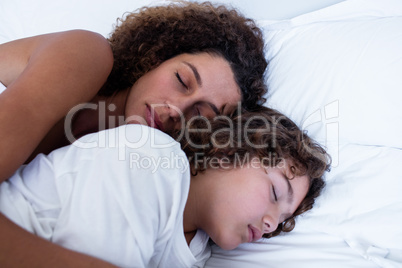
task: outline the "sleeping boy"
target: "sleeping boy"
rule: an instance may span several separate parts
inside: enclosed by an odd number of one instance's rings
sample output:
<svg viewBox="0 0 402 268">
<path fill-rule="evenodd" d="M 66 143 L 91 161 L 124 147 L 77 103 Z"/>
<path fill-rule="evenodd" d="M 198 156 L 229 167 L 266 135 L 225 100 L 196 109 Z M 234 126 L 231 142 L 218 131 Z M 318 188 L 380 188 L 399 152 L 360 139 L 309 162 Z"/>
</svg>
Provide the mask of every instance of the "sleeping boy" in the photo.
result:
<svg viewBox="0 0 402 268">
<path fill-rule="evenodd" d="M 230 250 L 241 244 L 276 235 L 283 231 L 291 231 L 295 224 L 295 217 L 311 208 L 324 185 L 322 176 L 329 167 L 329 157 L 323 148 L 313 141 L 289 119 L 275 110 L 262 107 L 259 111 L 208 120 L 201 118 L 188 125 L 179 145 L 173 138 L 158 130 L 140 125 L 127 125 L 84 136 L 72 145 L 56 150 L 47 156 L 39 155 L 29 164 L 20 168 L 12 177 L 0 185 L 0 211 L 23 228 L 43 238 L 67 248 L 99 258 L 121 267 L 202 267 L 210 254 L 208 240 L 212 241 L 224 249 Z"/>
</svg>

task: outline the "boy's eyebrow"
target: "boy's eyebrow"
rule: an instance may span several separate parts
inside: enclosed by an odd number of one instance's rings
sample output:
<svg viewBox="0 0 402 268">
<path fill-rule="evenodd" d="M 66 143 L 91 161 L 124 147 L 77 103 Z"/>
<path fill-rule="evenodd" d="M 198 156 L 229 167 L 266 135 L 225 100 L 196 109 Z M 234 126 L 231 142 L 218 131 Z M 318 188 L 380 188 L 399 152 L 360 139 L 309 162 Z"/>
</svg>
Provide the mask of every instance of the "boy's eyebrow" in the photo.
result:
<svg viewBox="0 0 402 268">
<path fill-rule="evenodd" d="M 202 81 L 199 73 L 196 67 L 192 64 L 188 62 L 184 61 L 184 62 L 193 72 L 196 79 L 198 85 L 201 86 L 202 86 Z"/>
<path fill-rule="evenodd" d="M 286 176 L 287 175 L 283 173 L 283 178 L 286 180 L 287 184 L 288 198 L 288 202 L 289 204 L 293 202 L 293 196 L 294 194 L 292 186 L 290 183 L 290 178 Z"/>
<path fill-rule="evenodd" d="M 287 174 L 282 173 L 283 176 L 282 177 L 287 183 L 288 199 L 287 201 L 290 205 L 293 201 L 294 192 L 291 184 L 290 183 L 290 178 L 285 175 Z M 293 216 L 293 214 L 288 213 L 283 215 L 284 219 L 285 221 Z"/>
</svg>

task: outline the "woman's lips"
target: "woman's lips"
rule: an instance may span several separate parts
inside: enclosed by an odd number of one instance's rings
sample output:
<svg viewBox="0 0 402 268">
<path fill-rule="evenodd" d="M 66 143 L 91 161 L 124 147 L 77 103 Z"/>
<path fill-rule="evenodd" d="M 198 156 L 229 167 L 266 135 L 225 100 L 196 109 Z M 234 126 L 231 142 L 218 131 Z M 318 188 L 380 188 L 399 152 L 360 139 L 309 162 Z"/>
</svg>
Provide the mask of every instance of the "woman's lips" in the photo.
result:
<svg viewBox="0 0 402 268">
<path fill-rule="evenodd" d="M 148 105 L 146 105 L 147 109 L 146 110 L 146 120 L 148 124 L 148 126 L 164 131 L 163 125 L 159 118 L 158 114 L 156 113 L 154 109 L 153 109 Z"/>
</svg>

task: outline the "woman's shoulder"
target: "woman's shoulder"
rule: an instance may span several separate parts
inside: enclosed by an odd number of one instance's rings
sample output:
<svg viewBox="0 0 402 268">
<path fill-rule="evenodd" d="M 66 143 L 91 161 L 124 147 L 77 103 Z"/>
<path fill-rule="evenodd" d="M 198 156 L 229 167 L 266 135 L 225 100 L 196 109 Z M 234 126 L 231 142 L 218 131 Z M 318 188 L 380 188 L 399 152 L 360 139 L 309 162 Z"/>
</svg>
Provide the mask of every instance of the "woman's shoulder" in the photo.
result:
<svg viewBox="0 0 402 268">
<path fill-rule="evenodd" d="M 28 54 L 33 53 L 37 48 L 44 47 L 51 45 L 58 42 L 63 42 L 65 47 L 69 47 L 80 46 L 82 47 L 90 45 L 92 47 L 97 48 L 101 47 L 106 49 L 111 50 L 108 40 L 100 34 L 92 31 L 77 29 L 71 30 L 44 34 L 17 39 L 9 41 L 0 45 L 0 51 L 7 50 L 13 52 L 19 52 L 23 53 L 22 48 L 26 49 L 25 53 Z"/>
<path fill-rule="evenodd" d="M 108 41 L 101 35 L 97 33 L 85 30 L 73 30 L 69 31 L 52 33 L 29 37 L 11 41 L 0 45 L 0 80 L 6 87 L 16 80 L 30 63 L 34 63 L 38 60 L 46 60 L 46 56 L 51 56 L 50 61 L 56 63 L 63 59 L 66 65 L 70 61 L 76 64 L 81 62 L 88 66 L 91 64 L 95 66 L 98 65 L 106 69 L 106 72 L 109 73 L 113 65 L 113 55 Z"/>
<path fill-rule="evenodd" d="M 51 128 L 58 122 L 74 107 L 78 104 L 87 102 L 93 99 L 106 80 L 113 66 L 113 54 L 107 40 L 99 34 L 80 30 L 70 31 L 43 35 L 16 40 L 0 45 L 0 80 L 6 88 L 0 96 L 1 126 L 8 126 L 0 131 L 0 139 L 3 152 L 17 152 L 11 157 L 5 153 L 0 153 L 0 159 L 3 159 L 0 179 L 5 179 L 15 171 L 32 153 Z"/>
<path fill-rule="evenodd" d="M 41 35 L 32 38 L 34 43 L 35 41 L 39 43 L 39 45 L 44 47 L 51 46 L 58 43 L 59 48 L 63 48 L 70 49 L 78 51 L 84 51 L 91 54 L 100 53 L 102 59 L 110 59 L 112 56 L 112 51 L 108 41 L 105 37 L 98 33 L 86 30 L 76 30 L 72 30 Z"/>
</svg>

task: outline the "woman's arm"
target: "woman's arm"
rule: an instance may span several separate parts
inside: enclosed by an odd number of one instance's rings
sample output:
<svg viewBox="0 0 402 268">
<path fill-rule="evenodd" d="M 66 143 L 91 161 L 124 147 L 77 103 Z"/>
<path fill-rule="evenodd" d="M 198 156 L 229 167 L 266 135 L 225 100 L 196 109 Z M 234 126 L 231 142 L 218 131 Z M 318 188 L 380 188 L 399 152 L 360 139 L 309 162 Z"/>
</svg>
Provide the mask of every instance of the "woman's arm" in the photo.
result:
<svg viewBox="0 0 402 268">
<path fill-rule="evenodd" d="M 113 65 L 113 56 L 108 42 L 100 35 L 85 31 L 69 31 L 23 39 L 0 45 L 0 81 L 8 87 L 0 96 L 0 182 L 5 180 L 25 161 L 54 124 L 64 117 L 69 110 L 77 104 L 91 100 L 105 81 Z M 0 214 L 0 262 L 2 267 L 110 267 L 110 265 L 94 258 L 64 249 L 27 232 L 11 222 L 4 215 Z"/>
<path fill-rule="evenodd" d="M 29 156 L 51 128 L 66 115 L 69 110 L 77 104 L 91 100 L 106 80 L 113 64 L 113 56 L 108 42 L 101 36 L 95 33 L 76 30 L 72 31 L 45 35 L 23 39 L 0 45 L 0 81 L 8 87 L 0 96 L 0 181 L 7 179 Z"/>
</svg>

